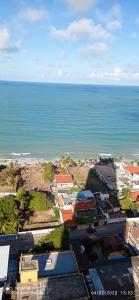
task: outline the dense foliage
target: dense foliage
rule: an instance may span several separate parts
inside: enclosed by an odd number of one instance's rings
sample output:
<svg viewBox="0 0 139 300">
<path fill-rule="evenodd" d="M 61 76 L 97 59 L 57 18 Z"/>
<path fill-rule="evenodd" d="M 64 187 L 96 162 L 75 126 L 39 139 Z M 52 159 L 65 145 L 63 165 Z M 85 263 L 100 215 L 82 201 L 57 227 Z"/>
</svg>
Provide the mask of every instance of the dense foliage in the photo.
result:
<svg viewBox="0 0 139 300">
<path fill-rule="evenodd" d="M 13 163 L 10 163 L 10 164 L 5 167 L 6 166 L 1 166 L 0 171 L 0 186 L 8 185 L 9 186 L 13 186 L 14 184 L 14 179 L 15 171 Z"/>
<path fill-rule="evenodd" d="M 51 243 L 52 242 L 54 246 L 55 249 L 68 249 L 69 247 L 69 232 L 64 226 L 60 226 L 58 227 L 53 231 L 47 235 L 39 241 L 39 246 L 40 246 L 44 247 L 42 246 L 47 243 Z"/>
<path fill-rule="evenodd" d="M 43 211 L 47 210 L 51 207 L 51 203 L 49 198 L 44 193 L 40 192 L 30 192 L 29 195 L 29 208 L 34 211 Z"/>
<path fill-rule="evenodd" d="M 9 195 L 11 196 L 6 196 L 0 199 L 0 232 L 1 234 L 14 233 L 20 228 L 22 221 L 20 216 L 20 212 L 18 208 L 18 202 L 15 197 L 16 196 Z"/>
<path fill-rule="evenodd" d="M 76 166 L 76 162 L 72 159 L 70 155 L 66 154 L 62 156 L 60 160 L 62 164 L 62 165 L 67 166 Z"/>
<path fill-rule="evenodd" d="M 70 188 L 68 192 L 70 194 L 77 192 L 80 192 L 82 189 L 81 188 L 77 186 L 74 186 Z"/>
<path fill-rule="evenodd" d="M 49 163 L 44 163 L 43 165 L 44 175 L 43 176 L 45 181 L 52 182 L 54 177 L 54 164 L 53 166 L 52 162 L 47 162 Z"/>
<path fill-rule="evenodd" d="M 132 199 L 131 196 L 131 192 L 130 188 L 125 188 L 125 190 L 124 188 L 122 192 L 123 194 L 123 198 L 120 200 L 119 201 L 120 205 L 122 210 L 130 210 L 128 209 L 133 210 L 137 210 L 137 208 L 135 204 L 134 204 Z"/>
<path fill-rule="evenodd" d="M 28 194 L 25 190 L 24 187 L 21 187 L 18 189 L 17 198 L 20 203 L 20 208 L 21 210 L 25 208 L 26 205 L 27 207 L 29 195 Z"/>
</svg>

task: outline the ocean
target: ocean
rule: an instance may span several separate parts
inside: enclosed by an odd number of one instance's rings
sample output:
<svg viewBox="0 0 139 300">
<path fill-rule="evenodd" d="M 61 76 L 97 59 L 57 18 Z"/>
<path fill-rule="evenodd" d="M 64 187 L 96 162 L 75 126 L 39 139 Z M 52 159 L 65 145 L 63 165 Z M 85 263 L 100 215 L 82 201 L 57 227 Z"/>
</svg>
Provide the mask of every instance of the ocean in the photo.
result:
<svg viewBox="0 0 139 300">
<path fill-rule="evenodd" d="M 132 156 L 133 158 L 139 158 L 139 87 L 112 86 L 60 84 L 34 83 L 10 82 L 0 82 L 0 158 L 24 158 L 28 157 L 38 159 L 56 159 L 66 152 L 75 158 L 88 158 L 101 153 L 119 155 Z"/>
</svg>

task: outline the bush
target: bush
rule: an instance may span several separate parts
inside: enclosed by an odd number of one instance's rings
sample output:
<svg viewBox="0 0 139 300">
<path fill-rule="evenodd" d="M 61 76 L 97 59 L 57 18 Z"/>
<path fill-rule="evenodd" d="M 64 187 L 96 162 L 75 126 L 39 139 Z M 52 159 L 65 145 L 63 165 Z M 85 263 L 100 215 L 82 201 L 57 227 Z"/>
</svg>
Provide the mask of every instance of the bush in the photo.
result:
<svg viewBox="0 0 139 300">
<path fill-rule="evenodd" d="M 52 182 L 54 177 L 54 165 L 50 162 L 46 163 L 43 164 L 44 174 L 43 178 L 44 176 L 44 180 L 49 181 L 47 182 Z"/>
<path fill-rule="evenodd" d="M 62 226 L 57 227 L 56 229 L 47 235 L 39 241 L 39 247 L 45 247 L 43 246 L 47 243 L 53 243 L 55 249 L 68 249 L 69 247 L 69 233 L 67 229 L 62 225 Z"/>
<path fill-rule="evenodd" d="M 74 186 L 70 188 L 68 192 L 70 194 L 77 192 L 80 192 L 81 190 L 81 188 L 77 186 Z"/>
<path fill-rule="evenodd" d="M 31 210 L 38 211 L 44 211 L 48 210 L 51 206 L 51 204 L 50 200 L 44 193 L 38 192 L 30 192 L 29 195 L 30 200 L 29 201 L 29 207 Z"/>
<path fill-rule="evenodd" d="M 55 215 L 52 217 L 51 221 L 54 222 L 58 221 L 60 217 L 59 208 L 55 207 L 54 210 Z"/>
</svg>

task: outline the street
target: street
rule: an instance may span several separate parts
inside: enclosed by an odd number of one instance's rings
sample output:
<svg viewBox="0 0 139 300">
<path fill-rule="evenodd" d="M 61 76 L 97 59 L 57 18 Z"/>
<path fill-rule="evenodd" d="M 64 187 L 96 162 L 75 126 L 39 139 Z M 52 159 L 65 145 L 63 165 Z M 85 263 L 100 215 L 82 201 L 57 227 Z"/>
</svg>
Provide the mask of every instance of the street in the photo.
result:
<svg viewBox="0 0 139 300">
<path fill-rule="evenodd" d="M 115 235 L 121 233 L 122 235 L 124 227 L 124 222 L 122 222 L 120 223 L 109 224 L 102 227 L 99 227 L 97 228 L 95 233 L 88 233 L 86 229 L 78 230 L 80 229 L 72 230 L 70 233 L 70 238 L 71 240 L 87 238 L 88 237 L 98 237 L 96 238 L 110 236 Z"/>
</svg>

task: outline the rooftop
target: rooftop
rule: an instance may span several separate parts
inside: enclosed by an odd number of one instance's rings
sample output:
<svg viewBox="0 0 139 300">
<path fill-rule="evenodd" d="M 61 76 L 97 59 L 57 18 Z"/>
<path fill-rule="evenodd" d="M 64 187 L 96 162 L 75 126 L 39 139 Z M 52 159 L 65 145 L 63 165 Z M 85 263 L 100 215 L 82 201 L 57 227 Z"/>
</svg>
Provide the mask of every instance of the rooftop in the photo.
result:
<svg viewBox="0 0 139 300">
<path fill-rule="evenodd" d="M 0 300 L 2 300 L 3 291 L 3 287 L 1 288 L 0 289 Z"/>
<path fill-rule="evenodd" d="M 4 282 L 7 278 L 8 265 L 9 259 L 9 254 L 10 246 L 8 245 L 6 246 L 0 246 L 0 282 Z"/>
<path fill-rule="evenodd" d="M 134 174 L 138 174 L 139 176 L 139 166 L 126 166 L 125 168 L 129 173 Z"/>
<path fill-rule="evenodd" d="M 31 255 L 23 255 L 22 257 L 21 255 L 20 262 L 20 272 L 23 271 L 39 270 L 38 269 L 38 260 L 32 258 L 34 257 Z"/>
<path fill-rule="evenodd" d="M 61 209 L 62 217 L 63 217 L 63 221 L 67 223 L 73 223 L 75 219 L 74 214 L 72 210 L 73 209 Z"/>
<path fill-rule="evenodd" d="M 135 191 L 133 192 L 132 190 L 131 195 L 131 197 L 134 201 L 138 199 L 137 198 L 139 197 L 139 191 Z"/>
<path fill-rule="evenodd" d="M 62 195 L 59 194 L 56 199 L 56 200 L 60 207 L 62 207 L 64 204 Z"/>
<path fill-rule="evenodd" d="M 23 263 L 22 266 L 21 270 L 26 271 L 33 269 L 38 269 L 38 276 L 39 278 L 43 278 L 47 276 L 52 276 L 56 275 L 74 273 L 78 271 L 78 269 L 75 257 L 73 252 L 71 251 L 66 251 L 62 252 L 52 252 L 48 254 L 28 255 L 23 255 L 22 258 Z"/>
<path fill-rule="evenodd" d="M 21 300 L 26 296 L 28 300 L 42 300 L 45 296 L 45 300 L 75 300 L 85 300 L 89 299 L 88 294 L 88 293 L 84 279 L 82 275 L 80 274 L 76 274 L 74 275 L 70 275 L 63 277 L 56 277 L 43 279 L 39 279 L 38 284 L 36 285 L 22 284 L 18 283 L 17 286 L 17 294 L 18 300 Z"/>
<path fill-rule="evenodd" d="M 55 180 L 57 184 L 62 183 L 72 183 L 73 181 L 72 176 L 71 175 L 67 173 L 68 174 L 59 174 L 55 175 Z"/>
<path fill-rule="evenodd" d="M 89 201 L 85 201 L 81 202 L 77 202 L 73 203 L 73 206 L 74 210 L 83 210 L 81 209 L 85 210 L 92 209 L 96 208 L 95 202 Z"/>
<path fill-rule="evenodd" d="M 105 293 L 106 297 L 103 298 L 108 299 L 108 296 L 107 291 L 115 291 L 114 299 L 122 300 L 123 298 L 126 299 L 135 299 L 133 295 L 139 294 L 139 280 L 138 282 L 139 274 L 139 256 L 134 256 L 136 257 L 128 258 L 124 258 L 121 262 L 121 260 L 112 261 L 101 264 L 97 264 L 91 269 L 89 271 L 91 281 L 90 288 L 94 294 L 94 298 L 92 299 L 101 299 L 102 296 L 99 295 L 99 291 Z M 124 295 L 128 297 L 123 297 L 124 293 L 124 291 L 131 291 L 130 298 L 128 294 Z M 96 295 L 95 293 L 96 290 Z"/>
<path fill-rule="evenodd" d="M 139 217 L 135 217 L 137 218 L 126 218 L 127 223 L 131 224 L 129 225 L 135 225 L 133 226 L 139 228 Z"/>
</svg>

